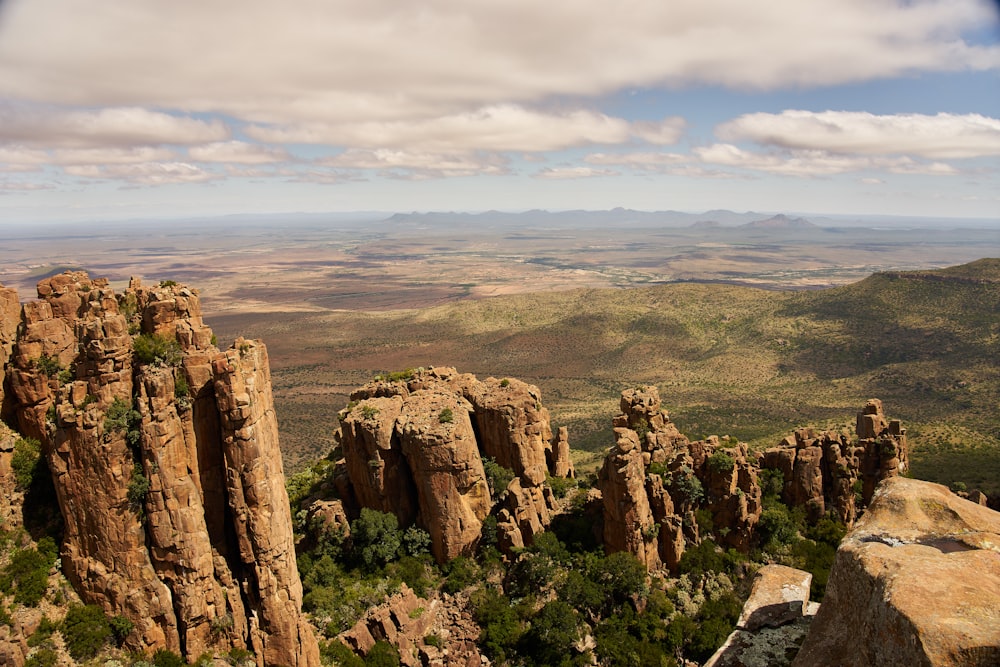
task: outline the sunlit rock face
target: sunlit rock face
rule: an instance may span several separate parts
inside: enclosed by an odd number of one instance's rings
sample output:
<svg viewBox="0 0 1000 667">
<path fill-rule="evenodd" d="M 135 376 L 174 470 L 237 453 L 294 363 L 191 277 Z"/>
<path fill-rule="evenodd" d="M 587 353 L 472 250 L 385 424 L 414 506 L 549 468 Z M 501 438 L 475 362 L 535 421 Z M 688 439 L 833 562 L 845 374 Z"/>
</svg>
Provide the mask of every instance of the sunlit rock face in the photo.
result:
<svg viewBox="0 0 1000 667">
<path fill-rule="evenodd" d="M 122 295 L 82 272 L 68 272 L 38 283 L 39 300 L 24 304 L 5 374 L 10 378 L 9 410 L 24 434 L 39 439 L 52 475 L 65 526 L 62 559 L 64 572 L 86 603 L 101 605 L 109 616 L 124 615 L 135 625 L 125 646 L 146 652 L 166 647 L 193 660 L 209 648 L 249 648 L 261 665 L 319 665 L 318 645 L 301 612 L 301 596 L 265 348 L 261 343 L 239 339 L 229 351 L 219 352 L 210 329 L 203 323 L 197 291 L 169 282 L 146 288 L 136 279 Z M 0 350 L 5 339 L 6 324 L 0 327 Z"/>
<path fill-rule="evenodd" d="M 823 663 L 849 666 L 886 665 L 983 666 L 1000 663 L 1000 513 L 956 496 L 943 486 L 896 476 L 885 480 L 877 486 L 869 507 L 839 547 L 822 605 L 793 665 L 804 667 Z"/>
<path fill-rule="evenodd" d="M 566 478 L 574 475 L 565 427 L 554 432 L 537 387 L 511 378 L 481 380 L 446 366 L 409 372 L 398 378 L 379 378 L 352 393 L 352 404 L 342 412 L 338 438 L 342 449 L 348 504 L 394 513 L 402 526 L 416 525 L 430 532 L 433 554 L 440 563 L 460 555 L 471 555 L 479 541 L 483 522 L 491 513 L 496 517 L 499 547 L 507 550 L 531 544 L 533 537 L 548 526 L 556 508 L 555 498 L 546 481 L 549 476 Z M 505 489 L 490 489 L 483 463 L 485 457 L 513 473 L 513 479 Z"/>
</svg>

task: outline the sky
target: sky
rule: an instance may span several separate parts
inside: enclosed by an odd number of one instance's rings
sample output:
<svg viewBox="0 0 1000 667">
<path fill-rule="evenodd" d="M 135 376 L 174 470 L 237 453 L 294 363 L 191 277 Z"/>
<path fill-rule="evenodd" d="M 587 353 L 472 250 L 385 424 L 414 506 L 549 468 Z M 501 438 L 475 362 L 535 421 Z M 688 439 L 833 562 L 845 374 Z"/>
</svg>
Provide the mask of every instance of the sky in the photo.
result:
<svg viewBox="0 0 1000 667">
<path fill-rule="evenodd" d="M 1000 23 L 996 4 L 982 0 L 604 0 L 287 0 L 0 0 L 0 224 L 294 212 L 571 209 L 709 210 L 1000 218 Z"/>
</svg>

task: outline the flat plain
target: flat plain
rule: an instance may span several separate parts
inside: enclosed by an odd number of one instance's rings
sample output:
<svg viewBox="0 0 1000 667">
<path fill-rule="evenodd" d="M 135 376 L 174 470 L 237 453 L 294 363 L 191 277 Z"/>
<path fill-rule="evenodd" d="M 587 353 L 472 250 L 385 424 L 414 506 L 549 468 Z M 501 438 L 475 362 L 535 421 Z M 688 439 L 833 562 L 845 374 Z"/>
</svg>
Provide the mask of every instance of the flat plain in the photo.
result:
<svg viewBox="0 0 1000 667">
<path fill-rule="evenodd" d="M 0 249 L 0 281 L 29 299 L 39 278 L 69 268 L 82 268 L 122 288 L 133 274 L 148 283 L 170 278 L 200 290 L 205 318 L 225 346 L 238 335 L 264 339 L 269 349 L 286 466 L 294 471 L 331 449 L 337 416 L 351 390 L 382 371 L 444 364 L 483 376 L 514 376 L 538 385 L 557 425 L 568 425 L 572 444 L 585 464 L 611 442 L 610 424 L 621 389 L 638 384 L 656 384 L 675 422 L 691 437 L 725 433 L 764 448 L 799 426 L 848 427 L 864 399 L 877 395 L 909 427 L 917 476 L 1000 491 L 1000 425 L 995 408 L 1000 400 L 1000 305 L 995 262 L 976 263 L 966 280 L 932 271 L 1000 254 L 1000 227 L 987 224 L 908 227 L 822 223 L 716 212 L 696 219 L 622 211 L 605 213 L 361 216 L 298 216 L 288 219 L 240 218 L 14 231 Z"/>
</svg>

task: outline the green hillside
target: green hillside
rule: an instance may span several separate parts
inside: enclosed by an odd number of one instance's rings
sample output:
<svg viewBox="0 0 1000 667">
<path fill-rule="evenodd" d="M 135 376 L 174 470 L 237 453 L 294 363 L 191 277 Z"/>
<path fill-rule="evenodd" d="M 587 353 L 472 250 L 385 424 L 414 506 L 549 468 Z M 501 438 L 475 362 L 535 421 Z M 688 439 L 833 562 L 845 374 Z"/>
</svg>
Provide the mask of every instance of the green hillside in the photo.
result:
<svg viewBox="0 0 1000 667">
<path fill-rule="evenodd" d="M 291 470 L 324 452 L 330 445 L 330 431 L 349 391 L 378 371 L 445 364 L 479 375 L 514 376 L 539 385 L 557 425 L 568 425 L 573 447 L 596 451 L 612 443 L 610 425 L 621 389 L 638 384 L 657 384 L 674 421 L 691 437 L 728 433 L 759 447 L 770 446 L 796 426 L 852 426 L 855 413 L 867 397 L 882 397 L 890 416 L 902 419 L 909 430 L 915 476 L 947 483 L 959 481 L 995 494 L 1000 489 L 1000 262 L 993 258 L 943 270 L 878 274 L 848 286 L 813 292 L 779 292 L 716 284 L 677 284 L 621 290 L 573 290 L 454 302 L 420 311 L 304 313 L 209 319 L 222 338 L 240 332 L 265 339 L 270 348 L 283 441 Z"/>
</svg>

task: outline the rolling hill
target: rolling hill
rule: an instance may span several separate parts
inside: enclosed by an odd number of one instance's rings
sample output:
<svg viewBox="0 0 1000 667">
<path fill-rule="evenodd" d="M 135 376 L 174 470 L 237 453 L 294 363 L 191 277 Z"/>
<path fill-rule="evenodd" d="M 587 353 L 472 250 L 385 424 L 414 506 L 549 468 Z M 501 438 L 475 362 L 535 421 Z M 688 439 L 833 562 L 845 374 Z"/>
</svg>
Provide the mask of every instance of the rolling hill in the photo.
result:
<svg viewBox="0 0 1000 667">
<path fill-rule="evenodd" d="M 840 427 L 853 424 L 854 412 L 869 396 L 882 398 L 891 417 L 900 418 L 909 429 L 914 476 L 946 483 L 961 482 L 994 494 L 1000 491 L 1000 307 L 1000 259 L 987 259 L 936 271 L 880 273 L 843 287 L 807 292 L 781 292 L 719 284 L 672 284 L 630 289 L 582 289 L 453 302 L 427 309 L 378 312 L 275 313 L 212 316 L 209 322 L 223 339 L 238 333 L 264 339 L 269 346 L 287 466 L 293 470 L 330 449 L 337 411 L 347 402 L 347 394 L 378 371 L 446 364 L 481 376 L 514 376 L 539 385 L 556 424 L 568 426 L 573 447 L 596 452 L 611 444 L 610 423 L 621 389 L 638 384 L 656 384 L 676 424 L 691 437 L 725 433 L 759 447 L 769 446 L 798 426 Z"/>
</svg>

